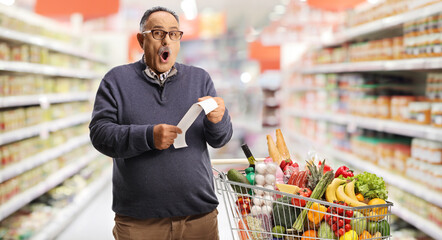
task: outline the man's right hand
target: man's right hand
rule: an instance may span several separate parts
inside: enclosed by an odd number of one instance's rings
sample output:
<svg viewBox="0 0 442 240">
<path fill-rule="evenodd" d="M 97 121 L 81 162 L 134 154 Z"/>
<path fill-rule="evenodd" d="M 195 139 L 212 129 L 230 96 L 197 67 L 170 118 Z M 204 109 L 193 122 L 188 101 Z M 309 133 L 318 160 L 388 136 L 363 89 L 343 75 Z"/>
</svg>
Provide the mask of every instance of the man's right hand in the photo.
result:
<svg viewBox="0 0 442 240">
<path fill-rule="evenodd" d="M 159 150 L 163 150 L 168 148 L 174 143 L 174 139 L 176 139 L 178 134 L 182 133 L 181 129 L 176 126 L 172 125 L 164 124 L 157 124 L 159 125 L 155 125 L 153 130 L 154 134 L 154 142 L 155 148 Z"/>
</svg>

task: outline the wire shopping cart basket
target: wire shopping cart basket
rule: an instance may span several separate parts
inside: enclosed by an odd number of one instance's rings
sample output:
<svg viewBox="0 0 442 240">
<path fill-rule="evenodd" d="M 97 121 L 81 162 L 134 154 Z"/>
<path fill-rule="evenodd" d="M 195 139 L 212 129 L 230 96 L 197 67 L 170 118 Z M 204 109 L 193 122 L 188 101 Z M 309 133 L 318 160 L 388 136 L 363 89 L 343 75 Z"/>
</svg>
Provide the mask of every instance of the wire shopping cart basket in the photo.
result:
<svg viewBox="0 0 442 240">
<path fill-rule="evenodd" d="M 391 239 L 390 228 L 392 203 L 354 207 L 305 197 L 278 191 L 273 188 L 250 185 L 227 180 L 225 173 L 213 168 L 216 173 L 214 179 L 217 193 L 221 196 L 227 212 L 228 220 L 232 233 L 233 239 L 248 240 L 271 240 L 275 239 L 292 240 L 305 240 L 334 239 L 343 240 L 380 239 Z M 305 206 L 298 203 L 306 202 Z"/>
</svg>

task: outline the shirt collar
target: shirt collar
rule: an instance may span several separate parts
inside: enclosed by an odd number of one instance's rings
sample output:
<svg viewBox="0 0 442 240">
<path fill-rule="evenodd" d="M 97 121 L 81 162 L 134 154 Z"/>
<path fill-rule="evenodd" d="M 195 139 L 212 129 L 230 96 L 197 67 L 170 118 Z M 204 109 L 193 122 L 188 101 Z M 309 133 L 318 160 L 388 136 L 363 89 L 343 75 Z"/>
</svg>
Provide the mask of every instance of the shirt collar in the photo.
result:
<svg viewBox="0 0 442 240">
<path fill-rule="evenodd" d="M 162 83 L 167 79 L 169 74 L 173 68 L 172 68 L 165 72 L 160 74 L 156 74 L 151 68 L 147 66 L 145 71 L 148 76 L 156 80 L 158 80 Z"/>
<path fill-rule="evenodd" d="M 160 85 L 161 86 L 163 86 L 165 81 L 170 77 L 174 76 L 177 72 L 177 70 L 175 66 L 172 66 L 172 68 L 165 72 L 158 75 L 150 67 L 146 65 L 144 59 L 144 54 L 141 60 L 144 64 L 146 67 L 146 69 L 144 71 L 148 77 L 153 79 L 157 81 Z"/>
</svg>

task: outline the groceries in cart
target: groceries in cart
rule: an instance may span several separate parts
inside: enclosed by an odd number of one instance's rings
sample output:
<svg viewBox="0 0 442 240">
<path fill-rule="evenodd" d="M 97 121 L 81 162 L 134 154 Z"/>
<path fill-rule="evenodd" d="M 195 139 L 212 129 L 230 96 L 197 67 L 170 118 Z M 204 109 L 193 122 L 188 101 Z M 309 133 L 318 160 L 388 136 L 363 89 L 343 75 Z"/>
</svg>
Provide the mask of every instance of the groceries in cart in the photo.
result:
<svg viewBox="0 0 442 240">
<path fill-rule="evenodd" d="M 341 165 L 334 169 L 327 163 L 326 158 L 315 152 L 309 152 L 307 159 L 292 159 L 288 149 L 281 130 L 276 129 L 276 143 L 271 135 L 266 136 L 269 155 L 265 160 L 256 162 L 248 146 L 242 146 L 251 166 L 245 169 L 230 169 L 226 174 L 220 172 L 215 178 L 217 190 L 221 195 L 225 203 L 234 239 L 298 239 L 302 240 L 321 239 L 354 240 L 371 239 L 390 239 L 390 220 L 392 203 L 387 201 L 388 193 L 383 179 L 374 173 L 365 172 L 355 173 L 349 166 Z"/>
</svg>

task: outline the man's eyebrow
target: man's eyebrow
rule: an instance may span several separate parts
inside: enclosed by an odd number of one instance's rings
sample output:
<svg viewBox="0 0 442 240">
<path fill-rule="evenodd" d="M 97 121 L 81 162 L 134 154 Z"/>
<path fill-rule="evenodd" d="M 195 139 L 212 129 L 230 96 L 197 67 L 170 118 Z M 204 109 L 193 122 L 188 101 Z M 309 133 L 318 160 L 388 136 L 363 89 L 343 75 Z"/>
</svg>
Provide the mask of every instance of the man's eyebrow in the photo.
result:
<svg viewBox="0 0 442 240">
<path fill-rule="evenodd" d="M 163 26 L 156 25 L 158 26 L 153 26 L 152 29 L 165 29 L 165 27 Z M 178 30 L 179 28 L 175 26 L 170 28 L 170 29 L 174 29 Z"/>
</svg>

